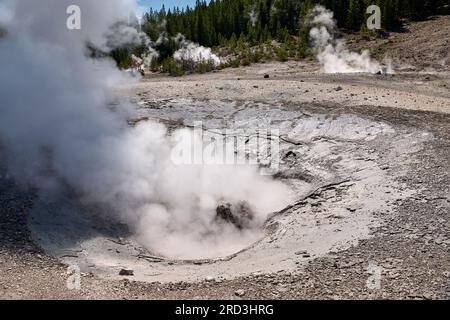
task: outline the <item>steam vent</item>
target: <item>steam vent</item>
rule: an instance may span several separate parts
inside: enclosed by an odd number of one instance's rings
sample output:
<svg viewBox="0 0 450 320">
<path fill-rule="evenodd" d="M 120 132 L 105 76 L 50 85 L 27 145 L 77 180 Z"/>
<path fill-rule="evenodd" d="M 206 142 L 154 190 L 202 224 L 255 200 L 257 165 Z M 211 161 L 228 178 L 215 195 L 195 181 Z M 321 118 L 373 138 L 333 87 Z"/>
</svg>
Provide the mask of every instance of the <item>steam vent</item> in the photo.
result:
<svg viewBox="0 0 450 320">
<path fill-rule="evenodd" d="M 252 300 L 266 300 L 262 307 L 274 304 L 269 300 L 420 300 L 445 300 L 450 298 L 450 9 L 448 0 L 423 1 L 379 0 L 369 6 L 366 1 L 238 0 L 193 1 L 172 0 L 175 9 L 162 6 L 163 0 L 114 0 L 102 1 L 80 0 L 0 0 L 0 299 L 92 299 L 175 300 L 171 316 L 191 316 L 193 310 L 206 318 L 204 309 L 187 308 L 214 299 L 232 300 L 235 307 Z"/>
</svg>

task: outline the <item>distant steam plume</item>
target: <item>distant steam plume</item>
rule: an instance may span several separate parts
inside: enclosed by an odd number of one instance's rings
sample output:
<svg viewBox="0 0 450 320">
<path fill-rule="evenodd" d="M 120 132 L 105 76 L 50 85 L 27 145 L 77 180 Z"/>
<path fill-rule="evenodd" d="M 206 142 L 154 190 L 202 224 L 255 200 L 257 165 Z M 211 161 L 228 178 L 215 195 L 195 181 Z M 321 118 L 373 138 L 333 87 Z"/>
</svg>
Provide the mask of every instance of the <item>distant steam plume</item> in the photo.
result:
<svg viewBox="0 0 450 320">
<path fill-rule="evenodd" d="M 336 23 L 333 12 L 317 4 L 309 13 L 308 22 L 312 27 L 310 35 L 317 57 L 322 67 L 323 72 L 328 73 L 359 73 L 363 72 L 370 73 L 377 73 L 381 72 L 392 73 L 390 66 L 384 66 L 371 58 L 369 50 L 364 50 L 361 54 L 349 51 L 346 46 L 345 41 L 341 39 L 336 39 L 334 35 L 336 31 Z"/>
<path fill-rule="evenodd" d="M 250 22 L 251 23 L 254 28 L 258 22 L 259 19 L 258 14 L 255 9 L 255 7 L 251 7 L 249 10 L 248 14 Z"/>
<path fill-rule="evenodd" d="M 196 63 L 203 62 L 212 62 L 216 66 L 220 65 L 221 60 L 218 56 L 213 53 L 211 49 L 199 45 L 188 40 L 183 36 L 183 35 L 179 34 L 174 38 L 179 48 L 174 54 L 174 59 L 181 61 L 192 61 Z"/>
</svg>

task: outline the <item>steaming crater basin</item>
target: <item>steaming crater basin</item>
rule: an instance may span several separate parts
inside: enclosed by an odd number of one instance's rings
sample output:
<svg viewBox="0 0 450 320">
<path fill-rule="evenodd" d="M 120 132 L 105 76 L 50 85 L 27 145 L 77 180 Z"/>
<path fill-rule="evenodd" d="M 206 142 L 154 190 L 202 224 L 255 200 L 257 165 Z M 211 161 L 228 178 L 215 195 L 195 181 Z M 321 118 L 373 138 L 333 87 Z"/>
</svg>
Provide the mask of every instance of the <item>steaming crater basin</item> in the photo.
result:
<svg viewBox="0 0 450 320">
<path fill-rule="evenodd" d="M 122 278 L 119 274 L 120 269 L 133 269 L 135 280 L 146 281 L 173 282 L 184 281 L 195 282 L 208 278 L 227 279 L 259 273 L 296 272 L 308 260 L 345 249 L 371 236 L 371 230 L 383 224 L 383 217 L 395 210 L 395 203 L 414 194 L 416 190 L 411 190 L 396 179 L 407 174 L 407 164 L 414 161 L 414 154 L 421 149 L 426 142 L 433 138 L 431 134 L 414 128 L 397 126 L 362 115 L 328 110 L 324 111 L 313 106 L 284 105 L 255 102 L 205 101 L 183 99 L 175 100 L 143 100 L 136 116 L 136 122 L 151 119 L 165 123 L 172 129 L 192 126 L 195 121 L 201 121 L 207 130 L 214 130 L 218 128 L 250 128 L 275 125 L 280 131 L 280 166 L 274 177 L 288 185 L 294 195 L 286 208 L 270 215 L 261 229 L 261 235 L 237 248 L 234 253 L 222 256 L 198 256 L 194 259 L 173 259 L 153 253 L 146 249 L 124 224 L 105 220 L 102 215 L 80 205 L 79 201 L 68 197 L 50 202 L 43 200 L 36 204 L 29 221 L 33 237 L 46 251 L 67 263 L 79 265 L 83 271 L 95 273 L 107 278 Z"/>
</svg>

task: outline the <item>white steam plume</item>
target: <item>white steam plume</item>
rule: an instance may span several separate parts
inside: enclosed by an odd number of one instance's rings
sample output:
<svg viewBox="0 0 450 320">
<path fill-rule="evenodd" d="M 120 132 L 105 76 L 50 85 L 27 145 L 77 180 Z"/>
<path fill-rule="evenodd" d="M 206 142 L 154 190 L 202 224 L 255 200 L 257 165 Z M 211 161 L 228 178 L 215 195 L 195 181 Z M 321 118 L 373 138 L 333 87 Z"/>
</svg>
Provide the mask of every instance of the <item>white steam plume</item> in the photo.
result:
<svg viewBox="0 0 450 320">
<path fill-rule="evenodd" d="M 207 48 L 200 45 L 187 40 L 183 35 L 179 34 L 174 38 L 179 48 L 174 54 L 174 59 L 180 61 L 191 61 L 196 63 L 205 62 L 212 62 L 216 66 L 221 65 L 221 59 L 216 55 L 212 52 L 211 48 Z"/>
<path fill-rule="evenodd" d="M 142 45 L 146 47 L 146 52 L 139 57 L 133 57 L 134 62 L 138 63 L 140 70 L 150 66 L 152 59 L 159 56 L 158 52 L 153 48 L 153 44 L 150 38 L 143 32 L 138 30 L 139 26 L 134 26 L 128 25 L 124 23 L 117 23 L 109 29 L 105 34 L 107 40 L 104 49 L 109 50 L 120 47 L 127 46 L 131 47 L 134 46 L 138 46 Z"/>
<path fill-rule="evenodd" d="M 341 39 L 335 39 L 334 34 L 336 30 L 336 22 L 334 18 L 334 13 L 320 5 L 316 5 L 309 13 L 308 21 L 312 28 L 310 32 L 310 37 L 312 41 L 319 61 L 322 66 L 323 72 L 328 73 L 377 73 L 381 72 L 392 73 L 392 68 L 389 66 L 384 66 L 371 58 L 369 50 L 364 50 L 361 54 L 349 51 L 346 46 L 345 41 Z"/>
<path fill-rule="evenodd" d="M 258 13 L 256 12 L 254 7 L 251 7 L 248 13 L 249 18 L 251 23 L 254 28 L 258 22 Z"/>
<path fill-rule="evenodd" d="M 117 70 L 111 60 L 92 60 L 86 56 L 85 41 L 103 48 L 107 45 L 106 33 L 117 21 L 126 21 L 128 13 L 136 6 L 133 0 L 109 0 L 107 6 L 103 1 L 81 0 L 0 0 L 0 8 L 8 7 L 10 15 L 1 16 L 1 22 L 8 30 L 7 35 L 0 39 L 0 60 L 2 64 L 0 76 L 0 142 L 6 151 L 1 157 L 8 159 L 8 169 L 18 181 L 37 186 L 44 192 L 56 194 L 68 186 L 78 192 L 84 201 L 101 206 L 127 222 L 148 248 L 156 252 L 179 258 L 191 258 L 228 254 L 247 241 L 254 240 L 255 234 L 250 231 L 239 231 L 231 226 L 221 227 L 213 222 L 217 205 L 223 202 L 235 203 L 246 199 L 260 220 L 265 218 L 267 214 L 284 206 L 287 200 L 287 187 L 259 174 L 256 167 L 244 166 L 176 166 L 171 160 L 171 151 L 175 141 L 167 135 L 166 128 L 159 124 L 148 122 L 130 128 L 127 123 L 127 111 L 132 106 L 125 104 L 111 108 L 112 88 L 131 79 Z M 66 7 L 77 3 L 82 9 L 82 30 L 72 31 L 66 29 Z M 188 134 L 188 131 L 179 131 L 175 136 Z"/>
</svg>

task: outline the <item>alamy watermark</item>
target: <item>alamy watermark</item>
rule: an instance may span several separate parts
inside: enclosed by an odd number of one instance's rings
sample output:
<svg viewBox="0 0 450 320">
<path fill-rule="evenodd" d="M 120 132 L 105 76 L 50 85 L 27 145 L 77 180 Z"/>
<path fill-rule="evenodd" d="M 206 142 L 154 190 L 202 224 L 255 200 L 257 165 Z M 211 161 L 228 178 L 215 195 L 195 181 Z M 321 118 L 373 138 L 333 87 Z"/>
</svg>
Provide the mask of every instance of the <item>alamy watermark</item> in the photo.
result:
<svg viewBox="0 0 450 320">
<path fill-rule="evenodd" d="M 370 15 L 367 20 L 367 29 L 370 30 L 380 30 L 381 28 L 381 8 L 376 5 L 372 5 L 367 8 L 366 13 Z"/>
<path fill-rule="evenodd" d="M 81 30 L 81 8 L 77 5 L 71 5 L 67 7 L 66 12 L 69 16 L 66 21 L 66 25 L 67 29 L 72 30 Z"/>
</svg>

